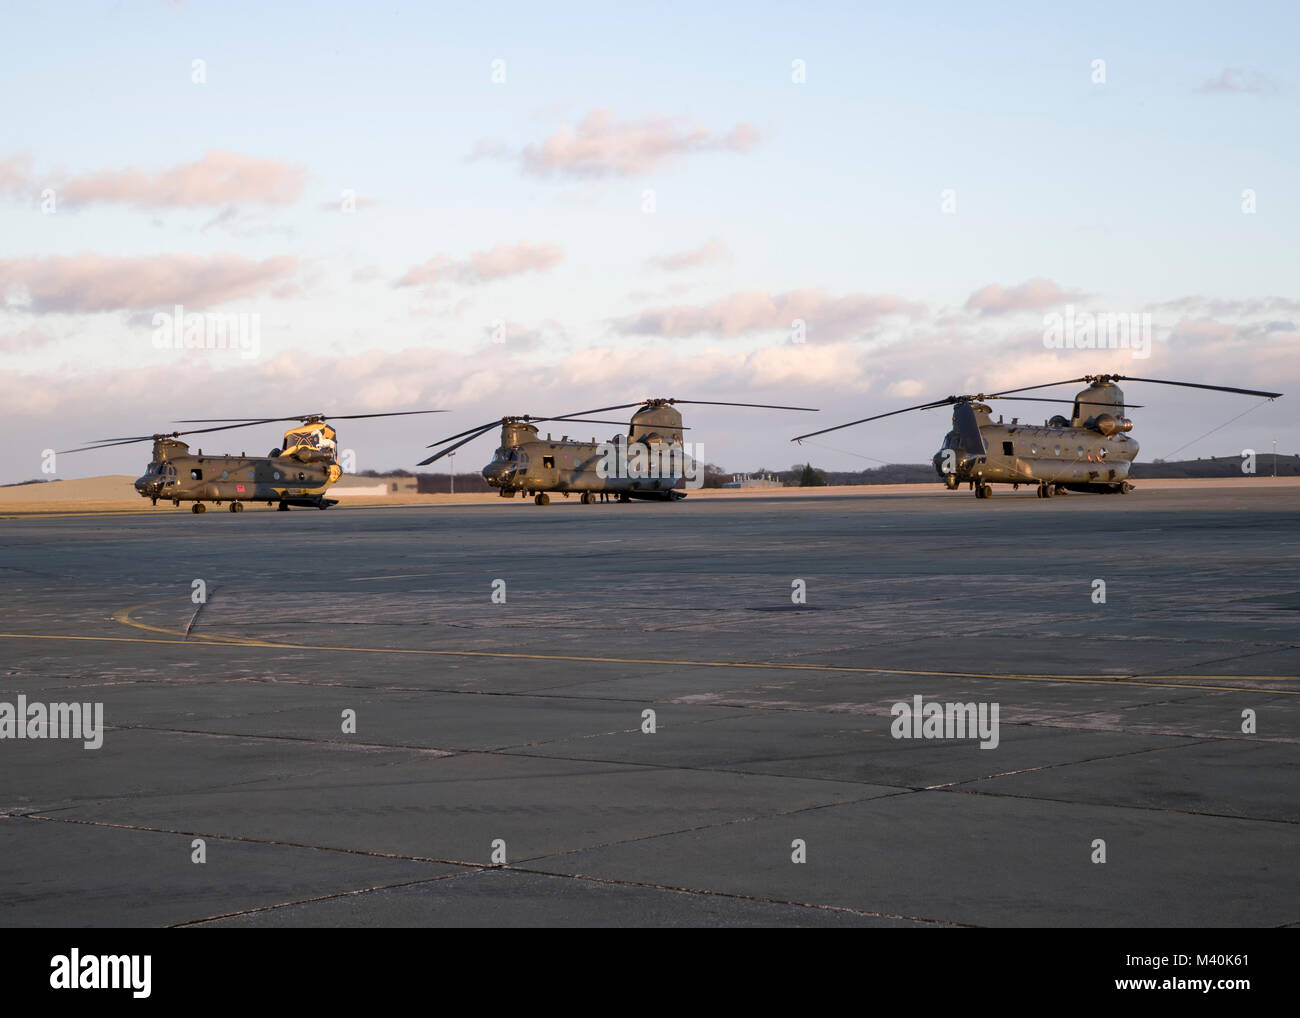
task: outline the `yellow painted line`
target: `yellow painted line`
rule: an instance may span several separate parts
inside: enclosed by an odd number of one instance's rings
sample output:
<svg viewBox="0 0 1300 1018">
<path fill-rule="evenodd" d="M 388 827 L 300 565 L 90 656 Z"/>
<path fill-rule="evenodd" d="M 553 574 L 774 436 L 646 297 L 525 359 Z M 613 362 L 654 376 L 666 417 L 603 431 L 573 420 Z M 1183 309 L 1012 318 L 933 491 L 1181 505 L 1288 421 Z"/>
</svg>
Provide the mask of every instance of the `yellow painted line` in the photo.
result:
<svg viewBox="0 0 1300 1018">
<path fill-rule="evenodd" d="M 5 520 L 67 518 L 102 516 L 122 516 L 131 515 L 136 516 L 153 515 L 157 514 L 158 510 L 128 509 L 120 510 L 74 511 L 46 511 L 14 512 L 4 515 L 0 515 L 0 519 Z"/>
<path fill-rule="evenodd" d="M 1037 681 L 1130 686 L 1239 692 L 1244 686 L 1214 686 L 1174 680 L 1257 682 L 1300 681 L 1298 676 L 1169 675 L 1166 682 L 1142 680 L 1133 675 L 1058 675 L 1035 673 L 1004 673 L 956 672 L 795 663 L 707 661 L 682 659 L 652 659 L 413 648 L 398 648 L 292 644 L 250 639 L 202 636 L 186 639 L 182 632 L 139 622 L 131 614 L 143 607 L 181 598 L 164 598 L 133 605 L 114 612 L 112 619 L 127 626 L 178 638 L 171 641 L 106 637 L 59 636 L 0 633 L 1 638 L 100 640 L 115 642 L 177 643 L 192 646 L 196 644 L 353 653 L 469 657 L 518 660 L 687 667 L 727 668 L 754 670 L 825 672 L 941 678 L 971 678 L 993 680 Z M 1300 695 L 1300 690 L 1275 690 L 1277 694 Z"/>
<path fill-rule="evenodd" d="M 353 578 L 349 578 L 347 582 L 357 582 L 377 580 L 382 580 L 398 578 L 408 578 L 435 575 L 432 573 L 422 573 L 420 574 L 391 574 L 376 576 Z"/>
<path fill-rule="evenodd" d="M 21 639 L 59 641 L 116 642 L 187 646 L 238 647 L 354 653 L 470 657 L 589 663 L 615 663 L 793 671 L 837 672 L 943 678 L 1058 682 L 1231 692 L 1250 691 L 1248 687 L 1203 685 L 1188 683 L 1139 681 L 1128 676 L 1100 677 L 1039 674 L 948 672 L 806 664 L 788 664 L 761 662 L 721 662 L 667 659 L 620 658 L 412 648 L 397 648 L 294 644 L 232 638 L 199 637 L 186 640 L 180 632 L 131 621 L 128 625 L 182 638 L 177 639 L 8 633 L 0 633 L 0 639 Z M 1252 681 L 1300 680 L 1292 676 L 1188 676 L 1168 676 L 1168 678 L 1213 679 Z M 1272 690 L 1269 695 L 1300 695 L 1300 690 Z"/>
</svg>

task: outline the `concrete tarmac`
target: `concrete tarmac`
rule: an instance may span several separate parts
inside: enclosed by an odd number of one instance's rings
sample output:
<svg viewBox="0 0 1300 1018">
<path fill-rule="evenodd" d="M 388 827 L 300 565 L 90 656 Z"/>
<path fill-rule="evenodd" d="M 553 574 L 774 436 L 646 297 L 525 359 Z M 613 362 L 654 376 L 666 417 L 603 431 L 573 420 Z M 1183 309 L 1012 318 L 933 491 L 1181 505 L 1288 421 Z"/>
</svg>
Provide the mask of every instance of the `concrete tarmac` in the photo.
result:
<svg viewBox="0 0 1300 1018">
<path fill-rule="evenodd" d="M 572 502 L 190 514 L 189 509 L 0 519 L 0 924 L 11 926 L 393 926 L 866 925 L 1276 926 L 1300 924 L 1300 487 L 1236 486 L 1043 499 L 1002 489 L 988 502 L 941 493 L 580 505 Z M 103 742 L 5 736 L 3 708 L 25 702 L 103 704 Z M 895 738 L 895 703 L 997 707 L 996 747 L 971 737 Z"/>
</svg>

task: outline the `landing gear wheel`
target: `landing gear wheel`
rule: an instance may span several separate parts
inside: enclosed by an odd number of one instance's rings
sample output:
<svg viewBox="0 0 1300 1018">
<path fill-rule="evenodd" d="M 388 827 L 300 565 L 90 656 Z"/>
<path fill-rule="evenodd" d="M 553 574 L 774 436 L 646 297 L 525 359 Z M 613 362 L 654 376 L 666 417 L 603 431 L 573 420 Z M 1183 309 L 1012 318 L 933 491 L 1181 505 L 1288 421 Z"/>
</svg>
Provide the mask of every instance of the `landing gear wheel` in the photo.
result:
<svg viewBox="0 0 1300 1018">
<path fill-rule="evenodd" d="M 200 502 L 195 502 L 192 506 L 192 512 L 196 514 L 202 513 L 206 511 L 206 506 Z"/>
<path fill-rule="evenodd" d="M 1044 483 L 1039 485 L 1038 493 L 1038 497 L 1043 498 L 1052 498 L 1055 492 L 1053 488 L 1050 484 Z"/>
<path fill-rule="evenodd" d="M 580 497 L 580 503 L 585 505 L 593 503 L 593 495 L 589 492 L 583 492 Z"/>
<path fill-rule="evenodd" d="M 278 506 L 277 511 L 288 511 L 288 506 L 286 502 L 281 501 Z"/>
<path fill-rule="evenodd" d="M 1126 481 L 1120 485 L 1119 492 L 1122 494 L 1128 494 L 1133 490 L 1134 486 Z"/>
<path fill-rule="evenodd" d="M 992 496 L 992 490 L 991 485 L 982 483 L 976 487 L 976 498 L 987 499 Z"/>
<path fill-rule="evenodd" d="M 536 495 L 534 500 L 537 505 L 543 506 L 549 504 L 550 500 L 549 496 L 546 492 L 541 492 Z"/>
<path fill-rule="evenodd" d="M 230 503 L 230 512 L 234 513 L 238 513 L 242 512 L 244 507 L 241 502 L 237 502 Z"/>
</svg>

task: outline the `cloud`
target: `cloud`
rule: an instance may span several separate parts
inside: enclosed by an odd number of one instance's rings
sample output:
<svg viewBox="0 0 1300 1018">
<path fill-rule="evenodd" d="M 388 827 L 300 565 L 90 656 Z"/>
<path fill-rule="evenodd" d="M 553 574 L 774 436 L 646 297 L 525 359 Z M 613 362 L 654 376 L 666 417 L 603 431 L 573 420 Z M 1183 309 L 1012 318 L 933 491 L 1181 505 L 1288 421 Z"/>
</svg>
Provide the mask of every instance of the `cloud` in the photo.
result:
<svg viewBox="0 0 1300 1018">
<path fill-rule="evenodd" d="M 822 406 L 820 415 L 702 407 L 688 408 L 692 440 L 706 442 L 709 460 L 736 469 L 754 469 L 769 450 L 786 449 L 791 435 L 958 393 L 1001 390 L 1104 371 L 1286 391 L 1300 389 L 1299 337 L 1283 317 L 1238 323 L 1208 322 L 1189 315 L 1172 330 L 1161 329 L 1150 360 L 1135 362 L 1122 350 L 1047 350 L 1040 330 L 1003 318 L 966 320 L 941 327 L 915 320 L 903 334 L 866 347 L 851 341 L 774 345 L 752 350 L 724 341 L 674 345 L 658 351 L 650 380 L 644 346 L 535 344 L 534 326 L 508 326 L 512 346 L 488 343 L 476 328 L 466 344 L 462 325 L 447 323 L 456 341 L 415 342 L 400 350 L 363 348 L 362 342 L 304 357 L 297 349 L 250 362 L 167 357 L 142 366 L 105 371 L 91 364 L 44 365 L 41 369 L 0 372 L 0 425 L 16 439 L 0 451 L 0 470 L 15 480 L 31 476 L 31 463 L 42 448 L 69 448 L 86 436 L 148 433 L 168 424 L 157 410 L 156 393 L 185 388 L 200 400 L 186 416 L 257 416 L 273 405 L 351 413 L 436 407 L 455 412 L 433 418 L 341 422 L 361 468 L 411 467 L 432 440 L 508 413 L 556 414 L 654 396 Z M 852 466 L 862 455 L 899 462 L 925 462 L 949 426 L 950 410 L 945 407 L 886 419 L 810 443 L 820 466 Z M 1202 431 L 1245 410 L 1249 399 L 1135 382 L 1124 387 L 1130 399 L 1147 407 L 1134 413 L 1145 460 L 1186 442 L 1189 414 L 1213 411 Z M 1191 455 L 1258 446 L 1260 432 L 1294 451 L 1300 438 L 1285 400 L 1206 439 Z M 128 471 L 144 446 L 81 454 L 68 469 L 89 474 Z M 1064 409 L 1081 384 L 1027 394 L 1062 398 L 1062 405 L 999 402 L 994 413 L 1038 422 Z M 281 430 L 272 426 L 203 436 L 204 449 L 264 448 Z M 464 454 L 487 461 L 496 435 L 492 432 Z M 618 428 L 580 425 L 582 437 L 606 437 Z M 345 404 L 319 405 L 321 392 L 346 392 Z M 114 418 L 113 431 L 100 427 L 106 412 Z M 549 341 L 550 322 L 535 326 Z"/>
<path fill-rule="evenodd" d="M 271 257 L 259 262 L 228 253 L 211 256 L 179 255 L 124 257 L 86 254 L 0 260 L 0 295 L 35 313 L 64 312 L 93 312 L 168 307 L 178 303 L 200 308 L 260 293 L 273 286 L 282 284 L 296 272 L 297 260 L 291 256 Z"/>
<path fill-rule="evenodd" d="M 358 210 L 373 207 L 382 202 L 378 199 L 352 194 L 344 194 L 337 198 L 324 201 L 318 205 L 319 211 L 349 214 Z"/>
<path fill-rule="evenodd" d="M 9 335 L 0 334 L 0 350 L 9 353 L 16 353 L 28 351 L 49 345 L 54 338 L 44 331 L 32 328 L 28 328 Z"/>
<path fill-rule="evenodd" d="M 151 173 L 133 168 L 104 171 L 67 178 L 56 185 L 61 203 L 74 206 L 105 202 L 127 204 L 141 208 L 218 206 L 233 202 L 245 202 L 287 206 L 298 200 L 305 186 L 306 174 L 304 169 L 279 162 L 222 150 L 212 150 L 198 161 Z"/>
<path fill-rule="evenodd" d="M 557 321 L 548 319 L 536 327 L 530 328 L 515 322 L 495 322 L 484 328 L 484 333 L 487 341 L 482 350 L 489 352 L 526 353 L 535 352 L 548 342 L 564 342 L 567 338 L 564 327 Z"/>
<path fill-rule="evenodd" d="M 1241 68 L 1225 68 L 1217 78 L 1208 80 L 1199 87 L 1198 92 L 1210 94 L 1225 93 L 1272 94 L 1280 90 L 1272 77 L 1262 72 Z"/>
<path fill-rule="evenodd" d="M 31 191 L 32 187 L 31 177 L 32 157 L 27 154 L 20 154 L 5 160 L 0 160 L 0 195 L 22 195 Z"/>
<path fill-rule="evenodd" d="M 505 157 L 509 154 L 507 146 L 502 140 L 494 138 L 484 138 L 476 142 L 474 147 L 467 157 L 467 161 L 475 161 L 481 159 L 497 159 Z"/>
<path fill-rule="evenodd" d="M 1078 299 L 1084 295 L 1080 292 L 1064 291 L 1052 279 L 1034 278 L 1009 288 L 1003 288 L 1000 284 L 992 283 L 972 293 L 965 303 L 966 310 L 975 311 L 982 315 L 992 315 L 1023 311 L 1036 310 Z"/>
<path fill-rule="evenodd" d="M 720 241 L 715 238 L 696 248 L 651 258 L 646 262 L 649 266 L 670 272 L 680 271 L 710 262 L 729 259 L 731 255 L 727 247 Z"/>
<path fill-rule="evenodd" d="M 1152 311 L 1198 312 L 1211 317 L 1242 317 L 1266 314 L 1300 312 L 1300 301 L 1277 296 L 1257 298 L 1233 299 L 1213 298 L 1195 295 L 1150 305 Z"/>
<path fill-rule="evenodd" d="M 610 110 L 598 109 L 590 112 L 574 129 L 563 127 L 538 144 L 526 145 L 519 156 L 524 172 L 539 176 L 561 174 L 581 178 L 622 177 L 642 174 L 690 154 L 709 152 L 747 153 L 760 143 L 759 131 L 750 123 L 740 123 L 725 133 L 715 133 L 684 118 L 653 114 L 640 120 L 618 121 Z M 479 156 L 503 150 L 490 141 L 480 142 L 474 152 Z"/>
<path fill-rule="evenodd" d="M 535 245 L 522 241 L 515 245 L 501 244 L 487 251 L 474 252 L 466 259 L 457 261 L 444 254 L 435 255 L 426 262 L 411 268 L 394 285 L 398 287 L 422 286 L 428 288 L 441 281 L 455 282 L 464 285 L 475 285 L 532 272 L 545 272 L 551 270 L 564 259 L 563 249 L 553 245 Z"/>
<path fill-rule="evenodd" d="M 886 316 L 917 314 L 922 308 L 893 295 L 870 296 L 855 294 L 833 299 L 820 289 L 803 289 L 774 295 L 760 290 L 740 291 L 706 305 L 684 305 L 648 309 L 633 315 L 614 320 L 613 327 L 620 334 L 682 337 L 705 333 L 731 337 L 762 331 L 790 332 L 796 319 L 805 323 L 807 338 L 814 341 L 842 339 L 867 329 Z"/>
</svg>

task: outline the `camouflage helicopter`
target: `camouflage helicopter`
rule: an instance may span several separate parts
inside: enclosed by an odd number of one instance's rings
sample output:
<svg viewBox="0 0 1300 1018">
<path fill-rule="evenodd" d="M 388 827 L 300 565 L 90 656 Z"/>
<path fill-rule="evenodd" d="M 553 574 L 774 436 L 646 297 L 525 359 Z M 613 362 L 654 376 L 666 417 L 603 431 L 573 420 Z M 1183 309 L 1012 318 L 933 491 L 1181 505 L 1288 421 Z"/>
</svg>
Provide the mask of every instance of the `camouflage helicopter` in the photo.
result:
<svg viewBox="0 0 1300 1018">
<path fill-rule="evenodd" d="M 229 502 L 231 512 L 242 512 L 246 502 L 278 503 L 280 512 L 294 506 L 327 509 L 338 501 L 324 497 L 326 490 L 344 474 L 337 460 L 337 432 L 326 421 L 370 418 L 444 412 L 431 410 L 337 416 L 314 414 L 280 418 L 190 420 L 176 423 L 223 423 L 217 427 L 105 440 L 66 453 L 101 449 L 147 441 L 153 442 L 152 458 L 143 475 L 134 482 L 135 489 L 155 506 L 161 498 L 179 506 L 183 500 L 192 502 L 192 513 L 203 513 L 207 502 Z M 201 448 L 194 454 L 179 437 L 294 420 L 301 423 L 284 432 L 281 446 L 264 456 L 205 455 Z"/>
<path fill-rule="evenodd" d="M 683 441 L 682 417 L 673 404 L 684 404 L 814 411 L 810 408 L 741 403 L 658 398 L 553 417 L 511 416 L 495 420 L 430 444 L 429 448 L 447 445 L 418 464 L 427 465 L 500 426 L 500 444 L 491 462 L 483 468 L 482 475 L 504 498 L 512 498 L 518 492 L 531 495 L 537 505 L 550 504 L 549 492 L 578 493 L 582 504 L 590 504 L 602 496 L 616 495 L 618 501 L 643 500 L 676 501 L 686 497 L 687 482 L 702 482 L 702 465 L 688 457 Z M 623 422 L 588 418 L 586 414 L 595 414 L 634 408 L 626 436 L 620 435 L 605 443 L 575 441 L 564 435 L 557 441 L 548 433 L 543 439 L 536 424 L 546 422 L 614 424 L 621 427 Z"/>
<path fill-rule="evenodd" d="M 1232 387 L 1136 377 L 1105 373 L 988 394 L 956 396 L 881 414 L 793 438 L 796 442 L 839 429 L 903 413 L 952 405 L 952 428 L 932 461 L 945 486 L 954 491 L 962 482 L 969 483 L 977 498 L 991 498 L 993 483 L 1036 485 L 1038 497 L 1047 498 L 1070 491 L 1126 494 L 1134 488 L 1128 479 L 1130 466 L 1139 451 L 1139 443 L 1129 435 L 1133 423 L 1127 418 L 1124 394 L 1116 381 L 1142 382 L 1265 397 L 1271 401 L 1283 394 Z M 1021 422 L 1013 417 L 1010 423 L 992 421 L 988 402 L 995 399 L 1073 404 L 1070 419 L 1058 414 L 1039 426 Z M 1018 396 L 1013 394 L 1084 382 L 1089 385 L 1071 400 Z"/>
</svg>

